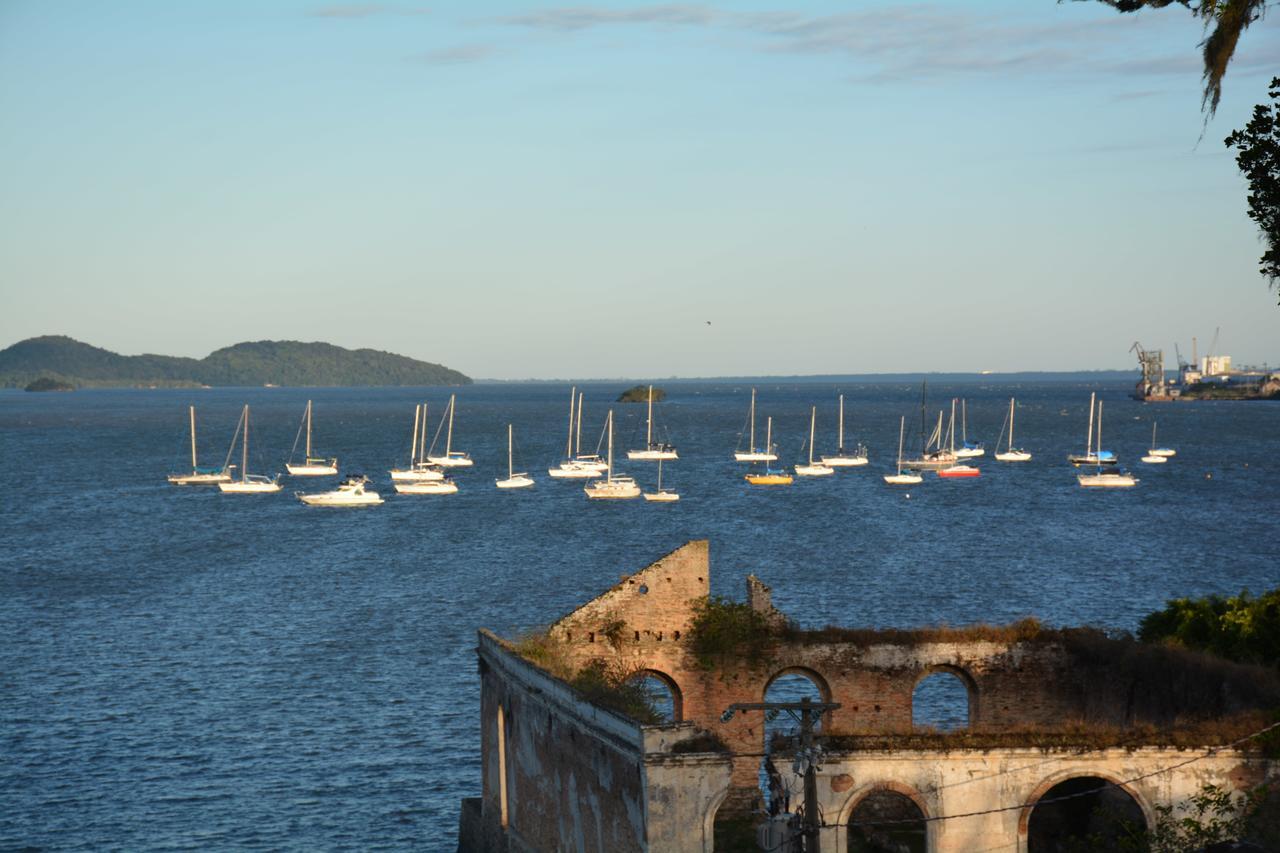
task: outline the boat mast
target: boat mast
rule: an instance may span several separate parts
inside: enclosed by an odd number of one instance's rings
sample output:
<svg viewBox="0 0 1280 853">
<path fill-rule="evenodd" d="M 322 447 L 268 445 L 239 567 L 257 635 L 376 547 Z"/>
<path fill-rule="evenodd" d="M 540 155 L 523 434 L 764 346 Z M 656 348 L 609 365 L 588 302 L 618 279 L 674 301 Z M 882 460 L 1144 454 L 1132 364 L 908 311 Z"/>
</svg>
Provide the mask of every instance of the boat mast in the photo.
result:
<svg viewBox="0 0 1280 853">
<path fill-rule="evenodd" d="M 1151 444 L 1151 448 L 1153 452 L 1156 447 L 1156 427 L 1157 425 L 1155 421 L 1153 421 L 1153 430 Z"/>
<path fill-rule="evenodd" d="M 428 451 L 425 440 L 425 436 L 428 426 L 428 404 L 425 402 L 421 404 L 422 415 L 421 422 L 421 431 L 418 443 L 418 457 L 416 461 L 419 465 L 425 463 Z"/>
<path fill-rule="evenodd" d="M 905 428 L 905 416 L 900 416 L 900 436 L 897 460 L 897 474 L 901 476 L 902 468 L 902 456 Z"/>
<path fill-rule="evenodd" d="M 752 453 L 757 449 L 754 443 L 755 413 L 756 388 L 753 388 L 751 394 L 750 413 L 749 411 L 750 431 L 749 446 Z"/>
<path fill-rule="evenodd" d="M 566 459 L 572 459 L 574 454 L 573 447 L 574 419 L 575 404 L 577 395 L 576 386 L 571 388 L 570 405 L 566 453 Z"/>
<path fill-rule="evenodd" d="M 608 439 L 607 462 L 607 476 L 606 481 L 612 483 L 613 443 L 613 412 L 609 409 L 608 416 Z"/>
<path fill-rule="evenodd" d="M 652 420 L 653 398 L 653 385 L 648 386 L 648 407 L 647 424 L 646 449 L 651 449 L 653 445 L 652 440 Z"/>
<path fill-rule="evenodd" d="M 242 483 L 247 481 L 248 436 L 249 432 L 249 407 L 247 403 L 244 408 L 244 432 L 242 438 Z"/>
<path fill-rule="evenodd" d="M 1091 392 L 1086 451 L 1086 458 L 1092 455 L 1093 421 L 1094 413 L 1096 392 Z"/>
<path fill-rule="evenodd" d="M 951 414 L 948 426 L 948 432 L 949 450 L 954 456 L 954 419 L 956 404 L 955 398 L 953 398 L 951 405 Z"/>
<path fill-rule="evenodd" d="M 809 466 L 813 466 L 813 447 L 815 435 L 816 417 L 816 406 L 811 406 L 811 427 L 809 441 Z"/>
<path fill-rule="evenodd" d="M 312 446 L 311 442 L 312 434 L 312 401 L 308 400 L 306 411 L 306 443 L 305 452 L 306 460 L 309 464 L 312 454 Z"/>
<path fill-rule="evenodd" d="M 658 465 L 657 488 L 659 493 L 663 492 L 662 491 L 662 461 L 661 456 L 658 460 Z"/>
<path fill-rule="evenodd" d="M 1101 460 L 1102 447 L 1101 436 L 1102 403 L 1101 400 L 1098 401 L 1097 428 L 1097 445 L 1096 452 L 1099 458 L 1099 463 Z"/>
<path fill-rule="evenodd" d="M 422 407 L 421 404 L 415 404 L 415 417 L 411 445 L 411 455 L 410 466 L 411 468 L 417 463 L 418 447 L 418 437 L 420 422 L 421 411 Z"/>
<path fill-rule="evenodd" d="M 962 398 L 961 403 L 962 425 L 962 444 L 967 445 L 967 399 Z"/>
<path fill-rule="evenodd" d="M 1009 423 L 1009 438 L 1008 449 L 1012 453 L 1013 447 L 1014 411 L 1015 412 L 1014 398 L 1011 398 L 1010 404 Z"/>
<path fill-rule="evenodd" d="M 508 432 L 508 479 L 511 479 L 513 475 L 513 425 L 509 423 Z"/>
<path fill-rule="evenodd" d="M 584 396 L 584 392 L 578 393 L 578 402 L 575 445 L 575 454 L 581 457 L 581 437 L 582 415 Z"/>
<path fill-rule="evenodd" d="M 765 456 L 772 455 L 771 430 L 772 417 L 770 415 L 767 419 L 767 426 L 766 441 Z M 766 460 L 766 471 L 768 468 L 768 460 Z"/>
<path fill-rule="evenodd" d="M 844 397 L 842 393 L 839 397 L 838 440 L 838 452 L 843 454 L 844 414 Z"/>
<path fill-rule="evenodd" d="M 447 434 L 446 439 L 446 451 L 445 456 L 448 457 L 451 453 L 451 439 L 453 426 L 455 402 L 456 396 L 451 394 L 449 408 L 449 417 Z"/>
<path fill-rule="evenodd" d="M 191 442 L 191 452 L 193 473 L 195 473 L 197 468 L 197 459 L 195 421 L 194 406 L 189 406 Z M 1153 447 L 1154 445 L 1154 435 L 1153 437 Z"/>
</svg>

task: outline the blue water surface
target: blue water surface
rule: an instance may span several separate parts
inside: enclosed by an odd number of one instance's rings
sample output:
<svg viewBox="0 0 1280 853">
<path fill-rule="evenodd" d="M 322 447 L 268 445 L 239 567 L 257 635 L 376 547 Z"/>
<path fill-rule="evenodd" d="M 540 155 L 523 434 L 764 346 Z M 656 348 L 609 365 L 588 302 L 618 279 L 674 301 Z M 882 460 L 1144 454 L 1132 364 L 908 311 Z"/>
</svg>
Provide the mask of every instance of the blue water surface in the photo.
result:
<svg viewBox="0 0 1280 853">
<path fill-rule="evenodd" d="M 909 443 L 919 446 L 919 386 L 760 383 L 760 416 L 772 415 L 784 463 L 801 461 L 811 403 L 819 405 L 819 452 L 834 447 L 836 390 L 846 393 L 848 433 L 871 446 L 872 466 L 773 490 L 746 487 L 731 456 L 747 413 L 748 384 L 670 383 L 660 419 L 682 458 L 664 467 L 664 483 L 684 495 L 680 504 L 587 502 L 579 482 L 550 480 L 544 472 L 564 451 L 569 388 L 551 385 L 479 385 L 459 390 L 454 446 L 478 458 L 454 497 L 394 496 L 386 470 L 408 458 L 414 403 L 430 400 L 433 432 L 448 389 L 299 389 L 91 390 L 65 394 L 0 393 L 0 470 L 5 482 L 0 537 L 0 848 L 79 850 L 420 848 L 447 850 L 455 844 L 458 800 L 479 791 L 478 681 L 473 649 L 480 625 L 508 635 L 547 623 L 689 538 L 712 539 L 714 591 L 740 598 L 749 571 L 774 587 L 775 603 L 801 623 L 891 626 L 1039 618 L 1051 624 L 1089 623 L 1129 629 L 1169 597 L 1260 590 L 1280 583 L 1274 543 L 1280 539 L 1279 405 L 1264 403 L 1141 404 L 1126 398 L 1129 384 L 981 384 L 930 388 L 931 412 L 959 393 L 968 398 L 968 435 L 993 445 L 1011 395 L 1018 396 L 1018 442 L 1036 456 L 1021 466 L 981 459 L 982 478 L 891 488 L 879 479 L 893 464 L 900 415 L 908 416 Z M 291 495 L 333 480 L 292 481 L 279 496 L 234 496 L 166 485 L 164 474 L 187 467 L 186 405 L 198 406 L 202 464 L 222 462 L 242 403 L 253 406 L 252 471 L 283 470 L 306 399 L 314 399 L 316 449 L 338 455 L 344 470 L 367 472 L 388 501 L 371 510 L 305 508 Z M 1090 390 L 1105 398 L 1103 442 L 1143 479 L 1135 490 L 1080 490 L 1064 456 L 1083 449 Z M 499 492 L 492 481 L 506 472 L 506 423 L 515 423 L 518 462 L 539 479 L 532 490 Z M 584 441 L 593 450 L 605 412 L 621 385 L 588 384 Z M 617 406 L 619 448 L 643 442 L 643 406 Z M 1177 458 L 1161 468 L 1141 465 L 1154 417 Z M 619 465 L 651 489 L 654 462 Z"/>
</svg>

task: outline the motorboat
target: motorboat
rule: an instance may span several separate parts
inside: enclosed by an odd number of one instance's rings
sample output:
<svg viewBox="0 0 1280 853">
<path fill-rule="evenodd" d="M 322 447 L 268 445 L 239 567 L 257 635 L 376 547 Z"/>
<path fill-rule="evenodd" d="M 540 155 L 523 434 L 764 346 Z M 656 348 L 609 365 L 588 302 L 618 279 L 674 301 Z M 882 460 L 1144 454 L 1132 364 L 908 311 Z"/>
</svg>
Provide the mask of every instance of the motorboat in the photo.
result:
<svg viewBox="0 0 1280 853">
<path fill-rule="evenodd" d="M 375 506 L 384 502 L 378 493 L 367 490 L 366 485 L 370 482 L 368 477 L 361 475 L 347 476 L 333 491 L 307 494 L 297 493 L 298 499 L 303 503 L 310 506 L 352 507 L 353 506 Z"/>
<path fill-rule="evenodd" d="M 299 432 L 290 455 L 290 461 L 286 463 L 286 470 L 292 476 L 322 476 L 337 475 L 337 458 L 325 458 L 314 455 L 312 448 L 312 401 L 308 400 Z M 296 452 L 298 441 L 305 428 L 305 445 L 304 462 L 295 464 L 292 460 L 293 453 Z"/>
<path fill-rule="evenodd" d="M 205 467 L 199 466 L 197 458 L 196 425 L 194 406 L 189 406 L 191 465 L 192 469 L 190 473 L 172 473 L 167 476 L 167 480 L 170 484 L 179 485 L 214 485 L 224 482 L 230 482 L 232 465 L 227 464 L 229 458 L 221 468 Z"/>
<path fill-rule="evenodd" d="M 247 403 L 243 409 L 228 455 L 228 458 L 233 451 L 238 438 L 242 448 L 242 460 L 239 480 L 222 481 L 217 483 L 219 490 L 224 493 L 243 494 L 276 493 L 282 490 L 278 474 L 273 478 L 262 475 L 248 474 L 250 409 Z"/>
<path fill-rule="evenodd" d="M 646 444 L 644 449 L 628 451 L 627 456 L 629 460 L 674 460 L 679 458 L 676 448 L 669 443 L 655 442 L 653 436 L 653 388 L 651 384 L 648 388 L 648 411 L 646 425 Z"/>
<path fill-rule="evenodd" d="M 829 476 L 835 473 L 834 468 L 821 463 L 815 464 L 814 460 L 813 447 L 815 438 L 816 416 L 816 405 L 811 410 L 811 426 L 808 446 L 809 450 L 808 457 L 808 464 L 794 466 L 795 473 L 800 476 L 813 477 Z"/>
<path fill-rule="evenodd" d="M 847 450 L 844 445 L 844 397 L 842 393 L 839 398 L 838 435 L 837 453 L 833 455 L 824 455 L 820 457 L 821 464 L 831 468 L 864 466 L 868 464 L 868 455 L 867 448 L 859 442 L 852 450 Z"/>
</svg>

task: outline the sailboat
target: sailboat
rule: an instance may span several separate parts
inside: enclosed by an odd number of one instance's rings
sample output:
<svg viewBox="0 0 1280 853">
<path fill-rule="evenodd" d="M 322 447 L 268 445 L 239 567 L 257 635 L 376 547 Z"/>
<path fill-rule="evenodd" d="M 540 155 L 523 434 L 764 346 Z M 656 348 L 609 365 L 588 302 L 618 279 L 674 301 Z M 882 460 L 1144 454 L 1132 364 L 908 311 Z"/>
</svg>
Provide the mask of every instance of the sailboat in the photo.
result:
<svg viewBox="0 0 1280 853">
<path fill-rule="evenodd" d="M 530 487 L 536 483 L 525 473 L 515 473 L 513 466 L 513 425 L 509 423 L 508 428 L 508 478 L 495 480 L 498 489 L 513 489 Z"/>
<path fill-rule="evenodd" d="M 822 463 L 814 464 L 813 446 L 815 438 L 816 416 L 816 406 L 812 406 L 811 411 L 811 426 L 808 446 L 809 452 L 807 465 L 795 465 L 795 471 L 797 475 L 810 477 L 829 476 L 834 474 L 834 469 Z"/>
<path fill-rule="evenodd" d="M 746 474 L 744 478 L 750 485 L 790 485 L 793 481 L 792 475 L 785 472 L 771 469 L 768 465 L 766 459 L 776 459 L 776 453 L 771 440 L 771 433 L 772 419 L 770 415 L 767 420 L 766 442 L 767 458 L 764 456 L 760 457 L 766 460 L 765 471 Z"/>
<path fill-rule="evenodd" d="M 751 399 L 748 416 L 749 424 L 749 451 L 735 451 L 734 455 L 735 461 L 756 462 L 761 461 L 766 462 L 777 461 L 777 456 L 768 440 L 763 451 L 757 449 L 754 444 L 755 434 L 756 390 L 754 387 L 751 392 Z"/>
<path fill-rule="evenodd" d="M 467 453 L 452 450 L 452 437 L 454 416 L 456 407 L 456 395 L 451 394 L 448 406 L 446 442 L 445 453 L 441 456 L 432 456 L 429 451 L 427 459 L 430 463 L 444 467 L 471 467 L 474 463 Z M 432 443 L 432 450 L 439 435 L 439 428 Z M 442 427 L 444 422 L 442 418 Z"/>
<path fill-rule="evenodd" d="M 334 475 L 338 473 L 336 458 L 324 458 L 314 456 L 312 452 L 312 401 L 308 400 L 298 435 L 295 439 L 294 447 L 290 455 L 290 460 L 285 467 L 289 474 L 293 476 L 323 476 Z M 298 441 L 302 433 L 305 428 L 305 461 L 301 464 L 293 464 L 292 459 L 293 454 L 296 450 Z"/>
<path fill-rule="evenodd" d="M 411 442 L 411 453 L 409 467 L 392 469 L 389 472 L 393 482 L 416 482 L 445 480 L 443 470 L 425 460 L 426 449 L 425 434 L 426 434 L 428 406 L 424 403 L 415 406 L 414 427 Z"/>
<path fill-rule="evenodd" d="M 884 475 L 883 479 L 887 483 L 891 484 L 908 485 L 921 483 L 923 478 L 918 473 L 910 472 L 904 473 L 902 456 L 905 428 L 905 415 L 900 418 L 900 435 L 897 460 L 897 473 L 890 475 Z"/>
<path fill-rule="evenodd" d="M 1157 424 L 1153 421 L 1151 445 L 1147 455 L 1141 456 L 1141 462 L 1149 464 L 1165 464 L 1168 460 L 1166 453 L 1171 452 L 1166 449 L 1156 448 L 1156 428 Z M 1165 453 L 1159 452 L 1161 450 L 1165 450 Z"/>
<path fill-rule="evenodd" d="M 823 455 L 821 459 L 822 464 L 831 467 L 845 467 L 864 466 L 868 464 L 868 456 L 866 447 L 860 443 L 851 452 L 847 452 L 844 446 L 844 396 L 842 393 L 839 397 L 838 437 L 837 453 L 833 456 Z"/>
<path fill-rule="evenodd" d="M 190 436 L 191 461 L 192 471 L 188 474 L 173 473 L 167 476 L 167 480 L 170 484 L 179 485 L 214 485 L 221 482 L 228 482 L 232 479 L 227 465 L 221 468 L 199 467 L 197 459 L 196 426 L 194 406 L 189 406 Z"/>
<path fill-rule="evenodd" d="M 657 492 L 646 492 L 642 495 L 646 501 L 655 502 L 674 502 L 680 500 L 680 495 L 674 491 L 662 488 L 662 475 L 663 459 L 658 459 Z"/>
<path fill-rule="evenodd" d="M 1118 461 L 1112 452 L 1101 449 L 1099 428 L 1099 444 L 1096 453 L 1093 446 L 1095 406 L 1099 412 L 1098 419 L 1100 423 L 1100 401 L 1096 401 L 1096 392 L 1091 392 L 1086 451 L 1084 455 L 1074 454 L 1068 456 L 1068 461 L 1073 465 L 1078 467 L 1088 465 L 1114 465 Z"/>
<path fill-rule="evenodd" d="M 971 478 L 980 477 L 981 471 L 976 467 L 957 462 L 934 470 L 939 478 Z M 955 399 L 953 399 L 951 415 L 948 428 L 948 452 L 953 459 L 958 459 L 959 456 L 955 448 L 954 436 L 955 418 Z"/>
<path fill-rule="evenodd" d="M 571 388 L 568 430 L 565 457 L 558 467 L 548 469 L 549 476 L 556 479 L 593 479 L 605 468 L 599 462 L 598 457 L 575 457 L 575 402 L 577 406 L 576 434 L 579 451 L 580 447 L 582 400 L 575 387 Z"/>
<path fill-rule="evenodd" d="M 370 482 L 366 476 L 359 474 L 347 477 L 334 489 L 328 492 L 304 494 L 296 493 L 299 500 L 306 505 L 315 506 L 343 507 L 360 506 L 376 506 L 385 502 L 378 493 L 366 490 L 365 486 Z"/>
<path fill-rule="evenodd" d="M 958 458 L 971 458 L 980 457 L 985 454 L 985 450 L 981 442 L 970 442 L 967 438 L 967 400 L 961 399 L 961 406 L 962 443 L 960 448 L 954 451 Z"/>
<path fill-rule="evenodd" d="M 611 409 L 607 416 L 608 449 L 606 475 L 605 479 L 593 482 L 584 487 L 584 491 L 589 499 L 630 499 L 642 496 L 641 492 L 633 478 L 625 475 L 613 475 L 613 413 Z"/>
<path fill-rule="evenodd" d="M 914 470 L 936 470 L 954 465 L 957 460 L 956 454 L 943 446 L 943 412 L 939 410 L 936 427 L 926 440 L 924 432 L 927 384 L 922 381 L 921 410 L 921 438 L 922 446 L 920 458 L 903 461 L 904 467 Z"/>
<path fill-rule="evenodd" d="M 644 450 L 630 450 L 627 455 L 629 460 L 673 460 L 679 458 L 675 447 L 667 443 L 653 441 L 653 388 L 651 384 L 648 388 L 648 408 L 646 432 L 646 445 Z"/>
<path fill-rule="evenodd" d="M 1008 445 L 1006 451 L 999 451 L 999 437 L 996 444 L 997 448 L 995 460 L 1005 462 L 1020 462 L 1029 461 L 1032 457 L 1030 453 L 1024 450 L 1014 448 L 1014 425 L 1015 399 L 1011 398 L 1007 420 L 1008 432 Z M 1001 435 L 1003 438 L 1003 427 Z"/>
<path fill-rule="evenodd" d="M 271 493 L 281 491 L 282 487 L 279 481 L 279 474 L 274 479 L 263 475 L 252 475 L 248 473 L 249 439 L 249 425 L 250 415 L 249 406 L 245 404 L 231 447 L 228 452 L 228 461 L 233 451 L 237 438 L 241 440 L 242 450 L 241 479 L 221 482 L 217 484 L 221 492 L 232 493 Z"/>
<path fill-rule="evenodd" d="M 1081 487 L 1099 487 L 1103 488 L 1132 487 L 1136 485 L 1138 480 L 1127 472 L 1112 470 L 1104 470 L 1100 461 L 1094 474 L 1077 474 L 1077 481 Z M 1097 402 L 1097 457 L 1102 460 L 1101 439 L 1102 400 Z M 1113 465 L 1115 461 L 1114 454 L 1109 454 Z"/>
<path fill-rule="evenodd" d="M 1152 446 L 1148 452 L 1152 456 L 1167 458 L 1171 458 L 1177 455 L 1177 451 L 1172 448 L 1164 448 L 1156 446 L 1155 437 L 1155 424 L 1153 421 L 1153 433 Z"/>
</svg>

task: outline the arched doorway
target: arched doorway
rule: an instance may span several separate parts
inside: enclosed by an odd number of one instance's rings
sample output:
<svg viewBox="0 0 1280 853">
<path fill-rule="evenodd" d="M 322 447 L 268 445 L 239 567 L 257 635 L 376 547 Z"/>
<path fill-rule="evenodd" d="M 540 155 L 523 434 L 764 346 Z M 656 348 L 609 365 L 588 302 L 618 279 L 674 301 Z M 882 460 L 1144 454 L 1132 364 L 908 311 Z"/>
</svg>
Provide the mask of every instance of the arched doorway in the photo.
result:
<svg viewBox="0 0 1280 853">
<path fill-rule="evenodd" d="M 925 853 L 927 846 L 927 826 L 923 810 L 910 796 L 888 787 L 875 789 L 859 801 L 852 811 L 848 823 L 848 853 Z"/>
<path fill-rule="evenodd" d="M 1081 850 L 1100 850 L 1119 849 L 1123 839 L 1139 836 L 1149 830 L 1142 808 L 1130 793 L 1100 777 L 1081 776 L 1067 779 L 1052 786 L 1037 798 L 1031 809 L 1027 827 L 1028 853 L 1074 853 Z"/>
<path fill-rule="evenodd" d="M 649 704 L 657 713 L 663 723 L 679 722 L 683 719 L 682 704 L 682 696 L 678 686 L 672 678 L 666 674 L 656 670 L 645 669 L 640 671 L 629 679 L 630 683 L 637 685 L 643 692 Z"/>
<path fill-rule="evenodd" d="M 928 672 L 917 682 L 912 694 L 912 726 L 916 729 L 931 729 L 943 732 L 966 729 L 972 724 L 976 709 L 976 688 L 968 674 L 958 668 L 948 667 L 937 667 Z"/>
</svg>

